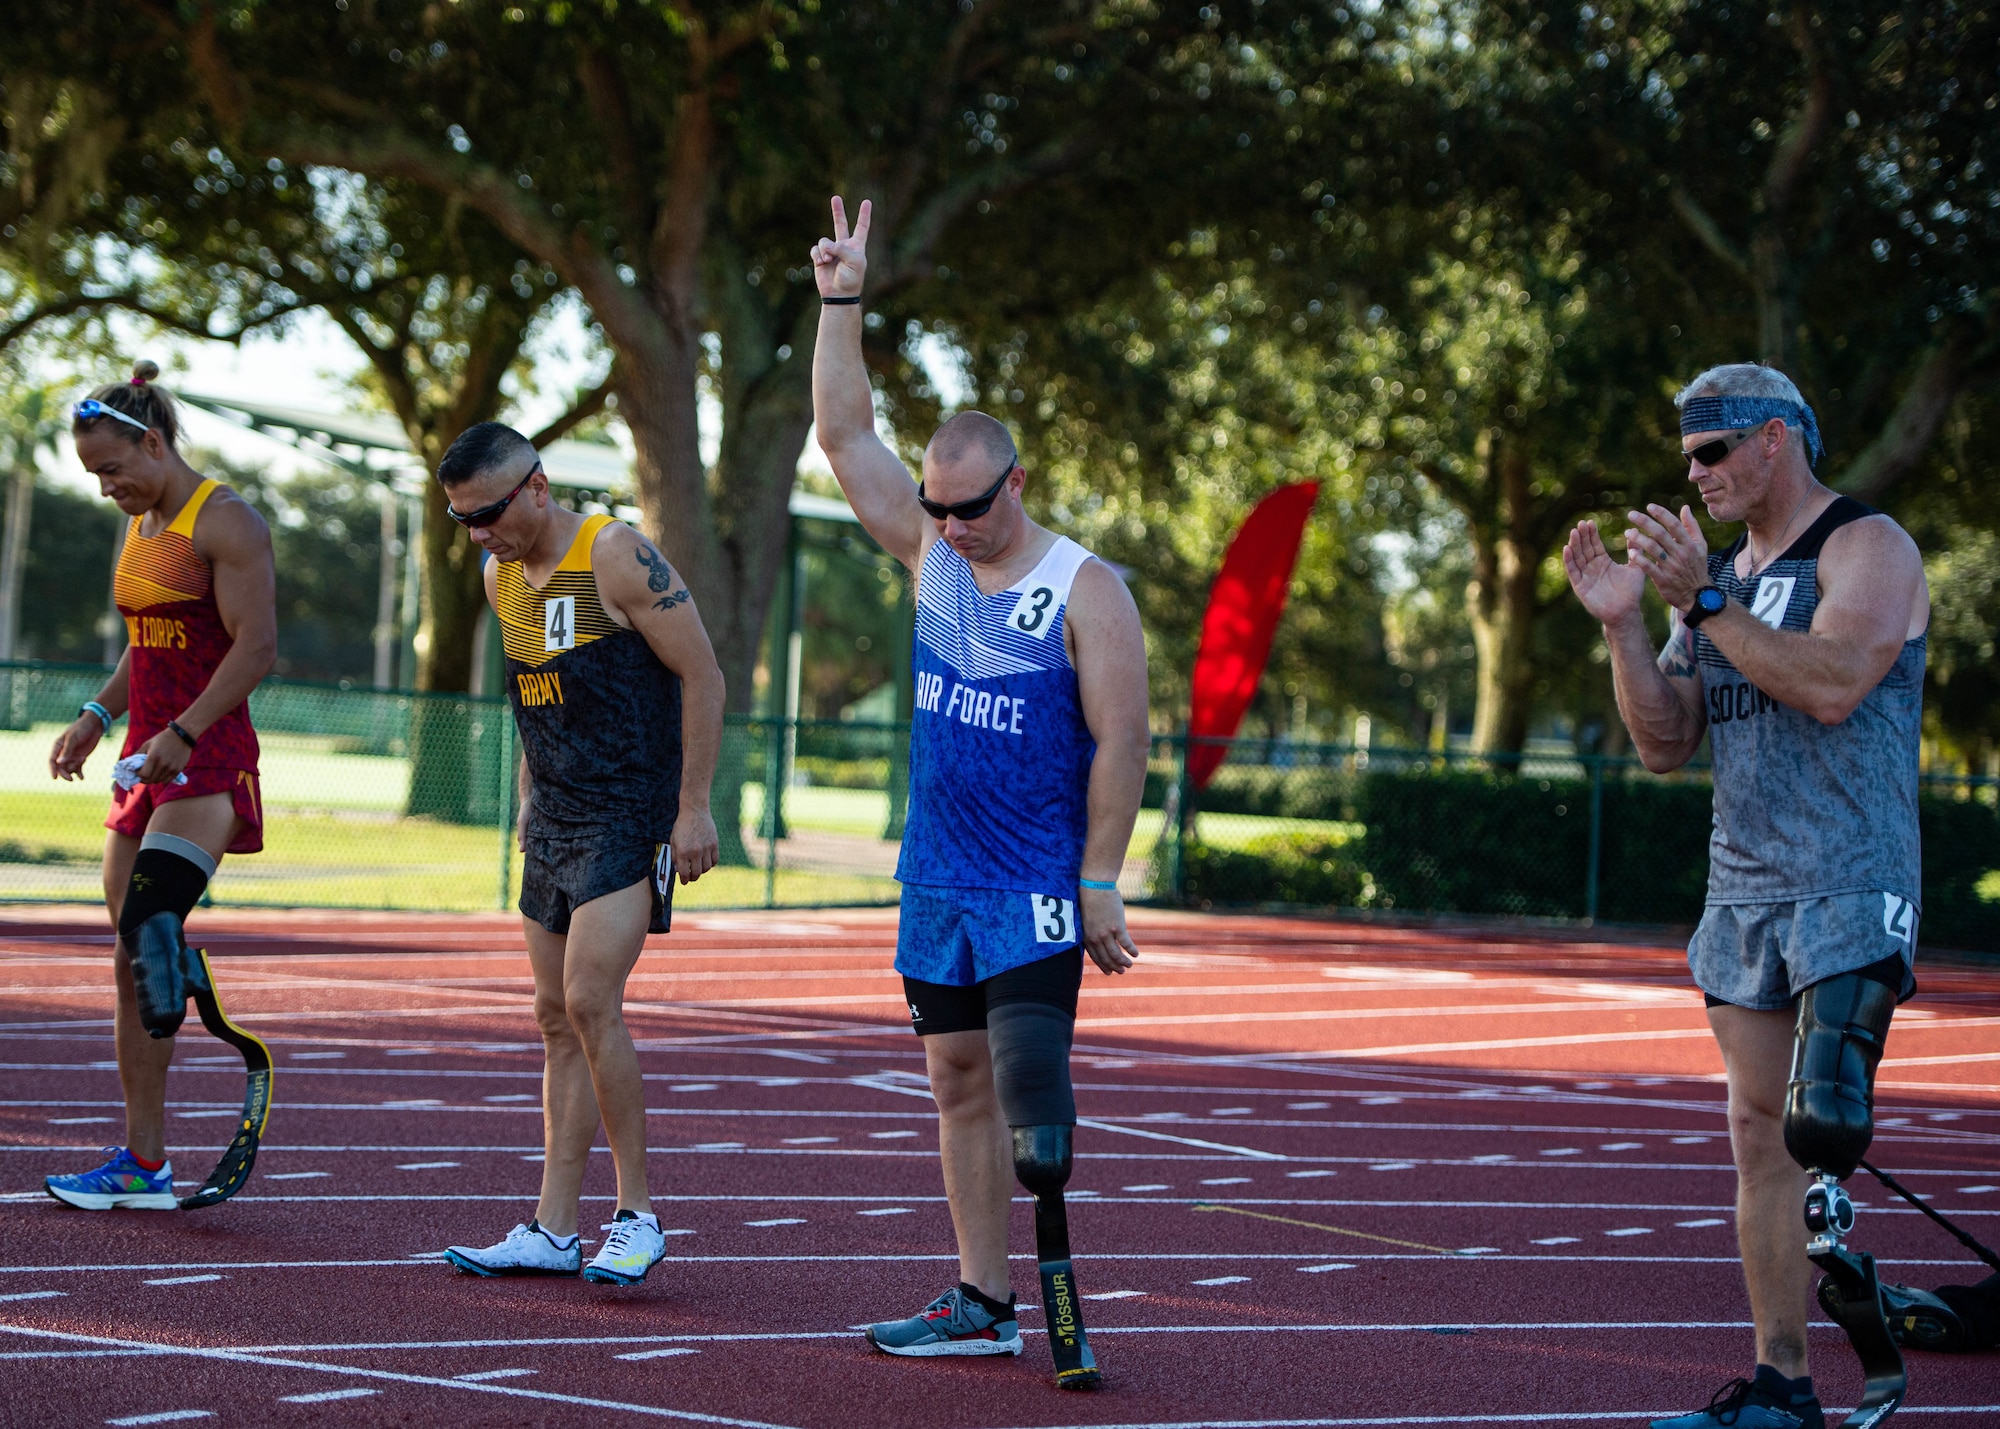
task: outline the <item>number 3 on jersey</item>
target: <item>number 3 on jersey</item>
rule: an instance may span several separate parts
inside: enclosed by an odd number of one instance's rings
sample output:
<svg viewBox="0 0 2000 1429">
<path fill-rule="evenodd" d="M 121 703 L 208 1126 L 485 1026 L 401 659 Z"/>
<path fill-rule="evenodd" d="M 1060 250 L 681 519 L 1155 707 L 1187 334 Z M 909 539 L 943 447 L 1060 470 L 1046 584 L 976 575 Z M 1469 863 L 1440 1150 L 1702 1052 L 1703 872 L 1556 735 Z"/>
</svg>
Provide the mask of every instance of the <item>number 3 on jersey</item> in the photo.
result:
<svg viewBox="0 0 2000 1429">
<path fill-rule="evenodd" d="M 1058 944 L 1067 949 L 1080 941 L 1073 902 L 1051 895 L 1029 894 L 1029 899 L 1037 943 L 1043 944 Z"/>
<path fill-rule="evenodd" d="M 544 604 L 545 650 L 551 652 L 565 651 L 575 647 L 575 598 L 570 596 L 548 598 Z"/>
</svg>

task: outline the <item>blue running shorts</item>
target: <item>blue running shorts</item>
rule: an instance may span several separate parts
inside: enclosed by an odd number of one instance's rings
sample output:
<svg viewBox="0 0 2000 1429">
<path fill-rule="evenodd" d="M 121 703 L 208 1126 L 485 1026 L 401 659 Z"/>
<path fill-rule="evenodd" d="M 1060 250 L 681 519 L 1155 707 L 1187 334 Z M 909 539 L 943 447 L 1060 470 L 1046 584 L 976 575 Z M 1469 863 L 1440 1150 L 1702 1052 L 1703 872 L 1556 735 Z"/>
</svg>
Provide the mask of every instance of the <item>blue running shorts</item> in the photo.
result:
<svg viewBox="0 0 2000 1429">
<path fill-rule="evenodd" d="M 1046 893 L 941 887 L 906 883 L 902 887 L 896 971 L 923 982 L 965 987 L 1080 945 L 1074 889 Z"/>
</svg>

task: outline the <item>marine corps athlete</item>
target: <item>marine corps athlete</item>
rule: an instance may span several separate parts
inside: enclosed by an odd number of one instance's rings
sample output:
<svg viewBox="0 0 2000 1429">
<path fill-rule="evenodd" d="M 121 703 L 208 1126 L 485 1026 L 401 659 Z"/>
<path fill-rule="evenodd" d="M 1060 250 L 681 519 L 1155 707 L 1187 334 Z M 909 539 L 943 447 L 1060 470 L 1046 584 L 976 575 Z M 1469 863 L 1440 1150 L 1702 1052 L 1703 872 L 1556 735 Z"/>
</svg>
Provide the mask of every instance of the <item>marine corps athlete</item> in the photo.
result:
<svg viewBox="0 0 2000 1429">
<path fill-rule="evenodd" d="M 450 1263 L 480 1275 L 574 1275 L 609 1284 L 636 1284 L 663 1254 L 664 1240 L 647 1194 L 645 1097 L 636 1053 L 622 1016 L 624 985 L 649 932 L 667 932 L 673 879 L 690 884 L 716 864 L 719 841 L 708 803 L 722 731 L 723 680 L 689 591 L 651 541 L 607 515 L 584 517 L 554 504 L 535 449 L 515 430 L 490 421 L 470 428 L 447 450 L 436 475 L 450 496 L 450 513 L 486 552 L 485 587 L 501 626 L 507 684 L 525 756 L 522 913 L 535 985 L 535 1012 L 545 1047 L 545 1160 L 536 1215 L 491 1248 L 448 1248 Z M 584 1267 L 577 1225 L 579 1190 L 601 1115 L 617 1172 L 617 1209 L 599 1253 Z"/>
<path fill-rule="evenodd" d="M 1009 1285 L 1007 1230 L 1013 1178 L 1033 1194 L 1044 1313 L 1060 1387 L 1092 1388 L 1100 1377 L 1080 1323 L 1064 1206 L 1076 1116 L 1068 1062 L 1085 951 L 1104 973 L 1124 972 L 1136 956 L 1116 884 L 1140 800 L 1148 742 L 1146 658 L 1137 610 L 1115 572 L 1076 543 L 1028 520 L 1020 502 L 1025 476 L 1005 426 L 978 411 L 955 415 L 929 441 L 920 485 L 877 437 L 860 335 L 870 205 L 863 202 L 851 237 L 840 198 L 833 199 L 835 236 L 811 250 L 822 306 L 813 380 L 818 439 L 862 524 L 917 580 L 909 813 L 896 877 L 903 883 L 897 962 L 939 1110 L 943 1175 L 958 1242 L 961 1281 L 912 1318 L 868 1326 L 869 1342 L 892 1355 L 1020 1354 L 1022 1344 Z"/>
<path fill-rule="evenodd" d="M 178 423 L 173 401 L 153 383 L 158 367 L 141 361 L 130 381 L 99 388 L 74 408 L 73 437 L 78 459 L 130 521 L 114 569 L 113 597 L 126 626 L 127 646 L 113 674 L 57 740 L 50 757 L 51 776 L 73 781 L 119 716 L 130 714 L 121 757 L 140 759 L 135 779 L 114 789 L 103 863 L 104 893 L 114 926 L 115 1046 L 125 1103 L 126 1141 L 102 1167 L 80 1174 L 46 1178 L 48 1194 L 83 1209 L 172 1209 L 178 1204 L 164 1140 L 164 1085 L 189 995 L 196 996 L 204 1024 L 247 1054 L 253 1080 L 244 1127 L 224 1164 L 189 1205 L 213 1204 L 243 1184 L 267 1110 L 268 1051 L 221 1016 L 203 954 L 185 949 L 181 925 L 227 853 L 253 853 L 263 848 L 257 742 L 246 699 L 275 661 L 275 580 L 271 538 L 263 518 L 229 488 L 192 470 L 177 449 Z"/>
<path fill-rule="evenodd" d="M 1628 565 L 1612 561 L 1594 524 L 1578 525 L 1563 554 L 1570 582 L 1588 611 L 1603 623 L 1620 711 L 1647 768 L 1665 772 L 1687 763 L 1707 736 L 1713 764 L 1714 808 L 1707 904 L 1688 951 L 1726 1067 L 1739 1244 L 1755 1330 L 1757 1367 L 1698 1412 L 1656 1422 L 1656 1429 L 1819 1429 L 1824 1419 L 1807 1366 L 1807 1329 L 1814 1260 L 1840 1282 L 1861 1265 L 1833 1239 L 1801 1247 L 1801 1206 L 1837 1193 L 1870 1144 L 1873 1073 L 1896 1001 L 1911 994 L 1921 880 L 1916 803 L 1928 592 L 1918 549 L 1895 521 L 1821 485 L 1812 472 L 1821 448 L 1813 413 L 1784 374 L 1752 363 L 1708 370 L 1680 393 L 1683 456 L 1710 517 L 1746 527 L 1728 548 L 1711 554 L 1690 509 L 1629 512 Z M 1638 603 L 1648 578 L 1675 615 L 1666 649 L 1655 658 Z M 1893 1360 L 1872 1285 L 1860 1297 Z"/>
</svg>

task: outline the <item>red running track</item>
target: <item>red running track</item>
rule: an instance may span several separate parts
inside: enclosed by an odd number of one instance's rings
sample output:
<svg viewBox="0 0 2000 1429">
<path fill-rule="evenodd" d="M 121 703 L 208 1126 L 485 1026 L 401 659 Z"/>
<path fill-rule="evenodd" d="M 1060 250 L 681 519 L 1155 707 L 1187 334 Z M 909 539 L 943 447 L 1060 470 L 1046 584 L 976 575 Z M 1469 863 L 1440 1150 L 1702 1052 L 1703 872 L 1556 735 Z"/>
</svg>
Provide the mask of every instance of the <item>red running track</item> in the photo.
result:
<svg viewBox="0 0 2000 1429">
<path fill-rule="evenodd" d="M 577 1424 L 629 1420 L 798 1426 L 1629 1424 L 1696 1405 L 1751 1363 L 1716 1053 L 1676 947 L 1289 920 L 1139 913 L 1142 968 L 1121 980 L 1088 975 L 1078 1036 L 1079 1156 L 1071 1209 L 1084 1309 L 1109 1388 L 1094 1397 L 1057 1393 L 1034 1310 L 1022 1359 L 907 1361 L 871 1354 L 852 1327 L 916 1309 L 956 1278 L 921 1059 L 891 973 L 894 914 L 687 915 L 640 960 L 627 1009 L 648 1078 L 656 1201 L 675 1251 L 640 1288 L 465 1279 L 430 1258 L 446 1243 L 492 1241 L 530 1213 L 537 1183 L 539 1057 L 518 924 L 504 917 L 200 913 L 194 931 L 217 958 L 230 1009 L 276 1049 L 275 1111 L 252 1184 L 227 1205 L 200 1213 L 78 1213 L 39 1192 L 43 1174 L 80 1169 L 122 1132 L 109 1029 L 103 914 L 82 909 L 0 915 L 5 1086 L 1 1107 L 0 1420 L 11 1424 Z M 1990 1242 L 2000 1232 L 2000 974 L 1927 966 L 1922 995 L 1899 1014 L 1884 1067 L 1876 1156 Z M 197 1182 L 219 1152 L 242 1091 L 237 1056 L 198 1032 L 184 1036 L 170 1085 L 171 1137 L 182 1178 Z M 1977 1279 L 1982 1269 L 1915 1213 L 1857 1181 L 1864 1212 L 1855 1242 L 1914 1283 Z M 1996 1358 L 1912 1355 L 1909 1423 L 2000 1424 Z M 1811 1343 L 1824 1402 L 1851 1405 L 1860 1377 L 1837 1329 L 1818 1325 Z M 612 1210 L 609 1156 L 598 1155 L 587 1188 L 586 1232 Z M 1025 1200 L 1013 1224 L 1022 1302 L 1038 1300 Z"/>
</svg>

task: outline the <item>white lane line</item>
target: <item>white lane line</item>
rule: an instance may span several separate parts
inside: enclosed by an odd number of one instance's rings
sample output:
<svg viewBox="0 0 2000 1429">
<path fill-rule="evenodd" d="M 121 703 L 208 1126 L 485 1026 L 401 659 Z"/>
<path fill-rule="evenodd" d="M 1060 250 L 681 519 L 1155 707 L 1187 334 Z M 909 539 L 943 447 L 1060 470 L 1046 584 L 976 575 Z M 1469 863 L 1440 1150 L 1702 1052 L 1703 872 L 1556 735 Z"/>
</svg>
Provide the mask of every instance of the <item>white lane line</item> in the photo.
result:
<svg viewBox="0 0 2000 1429">
<path fill-rule="evenodd" d="M 514 1398 L 619 1411 L 695 1423 L 730 1426 L 734 1429 L 791 1429 L 791 1426 L 586 1396 L 561 1394 L 500 1383 L 470 1382 L 449 1378 L 365 1368 L 259 1353 L 163 1344 L 50 1330 L 0 1323 L 0 1333 L 80 1344 L 177 1355 L 265 1367 L 291 1368 L 388 1382 L 439 1387 Z"/>
<path fill-rule="evenodd" d="M 325 1178 L 329 1178 L 331 1173 L 320 1171 L 305 1171 L 301 1172 L 277 1173 L 265 1173 L 262 1179 L 268 1181 L 286 1181 Z"/>
<path fill-rule="evenodd" d="M 1250 1282 L 1251 1277 L 1242 1276 L 1221 1276 L 1192 1281 L 1192 1285 L 1208 1287 Z"/>
<path fill-rule="evenodd" d="M 1084 1294 L 1079 1297 L 1084 1300 L 1113 1300 L 1143 1297 L 1148 1292 L 1126 1289 Z"/>
<path fill-rule="evenodd" d="M 1676 1222 L 1677 1226 L 1683 1228 L 1705 1228 L 1724 1225 L 1728 1222 L 1722 1218 L 1701 1218 Z"/>
<path fill-rule="evenodd" d="M 49 1118 L 49 1125 L 63 1126 L 113 1123 L 115 1118 L 107 1116 L 86 1116 L 80 1117 Z"/>
<path fill-rule="evenodd" d="M 665 1348 L 618 1354 L 614 1358 L 625 1361 L 640 1361 L 697 1354 L 701 1351 L 688 1347 L 670 1347 Z"/>
<path fill-rule="evenodd" d="M 398 1164 L 395 1169 L 409 1171 L 454 1168 L 462 1164 L 453 1160 Z"/>
<path fill-rule="evenodd" d="M 479 1382 L 515 1378 L 535 1375 L 537 1371 L 530 1368 L 503 1368 L 492 1370 L 460 1374 L 451 1377 L 464 1382 Z"/>
<path fill-rule="evenodd" d="M 189 1409 L 164 1411 L 107 1419 L 105 1424 L 119 1426 L 135 1426 L 211 1418 L 216 1417 L 212 1411 Z"/>
<path fill-rule="evenodd" d="M 1212 1141 L 1171 1135 L 1166 1133 L 1086 1118 L 1078 1118 L 1078 1125 L 1140 1138 L 1170 1142 L 1204 1149 L 1222 1151 L 1259 1160 L 1283 1161 L 1291 1158 L 1279 1153 Z"/>
<path fill-rule="evenodd" d="M 1579 1412 L 1541 1411 L 1525 1414 L 1434 1415 L 1289 1419 L 1218 1419 L 1133 1422 L 1099 1425 L 1094 1429 L 1370 1429 L 1374 1426 L 1524 1424 L 1535 1425 L 1558 1423 L 1606 1424 L 1637 1422 L 1676 1412 L 1671 1409 L 1638 1409 Z M 1897 1413 L 1958 1415 L 2000 1412 L 2000 1405 L 1903 1407 Z M 1845 1411 L 1829 1407 L 1829 1415 Z"/>
<path fill-rule="evenodd" d="M 159 1286 L 170 1286 L 220 1281 L 225 1278 L 221 1273 L 204 1273 L 145 1280 L 145 1284 Z"/>
<path fill-rule="evenodd" d="M 20 1302 L 63 1297 L 67 1292 L 51 1290 L 13 1293 L 0 1295 L 0 1302 Z"/>
<path fill-rule="evenodd" d="M 747 1227 L 763 1228 L 803 1224 L 808 1222 L 803 1218 L 793 1218 L 782 1217 L 744 1222 Z"/>
<path fill-rule="evenodd" d="M 890 1216 L 915 1213 L 912 1207 L 888 1207 L 886 1208 L 865 1209 L 857 1212 L 858 1215 L 873 1217 Z"/>
<path fill-rule="evenodd" d="M 1552 1246 L 1576 1244 L 1580 1244 L 1580 1238 L 1572 1236 L 1558 1236 L 1533 1240 L 1533 1244 L 1544 1246 Z"/>
<path fill-rule="evenodd" d="M 1298 1267 L 1299 1272 L 1317 1274 L 1337 1271 L 1350 1270 L 1356 1268 L 1353 1264 L 1345 1263 L 1325 1263 Z"/>
<path fill-rule="evenodd" d="M 376 1395 L 382 1392 L 373 1388 L 354 1387 L 343 1389 L 278 1397 L 280 1402 L 303 1404 L 327 1403 Z"/>
<path fill-rule="evenodd" d="M 1628 1227 L 1604 1231 L 1604 1234 L 1609 1237 L 1633 1237 L 1652 1234 L 1654 1229 L 1647 1227 Z"/>
</svg>

